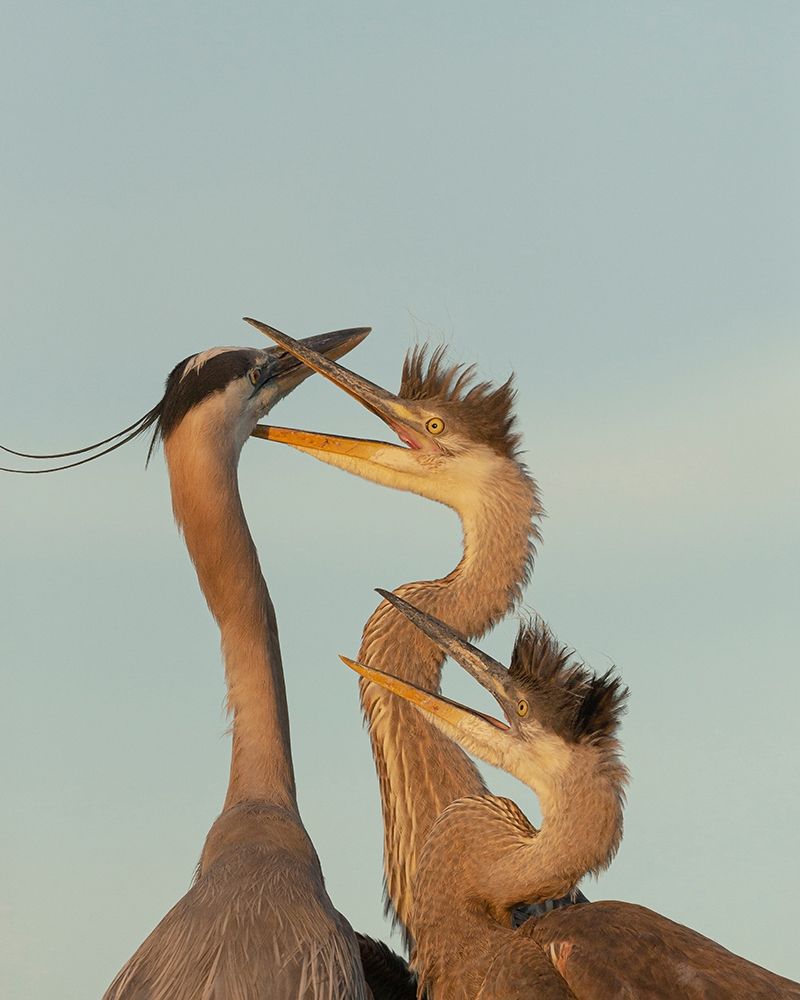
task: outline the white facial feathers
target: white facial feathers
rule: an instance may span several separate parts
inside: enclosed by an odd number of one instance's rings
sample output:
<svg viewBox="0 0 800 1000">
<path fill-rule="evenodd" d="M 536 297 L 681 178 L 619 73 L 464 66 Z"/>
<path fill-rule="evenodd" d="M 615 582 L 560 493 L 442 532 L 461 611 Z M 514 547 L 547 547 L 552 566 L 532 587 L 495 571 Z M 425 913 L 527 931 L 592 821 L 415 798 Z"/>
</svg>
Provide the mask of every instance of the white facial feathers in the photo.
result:
<svg viewBox="0 0 800 1000">
<path fill-rule="evenodd" d="M 218 346 L 220 347 L 211 348 L 199 353 L 188 359 L 181 376 L 181 381 L 192 371 L 200 371 L 207 362 L 213 358 L 225 353 L 233 351 L 241 351 L 242 347 L 228 346 Z"/>
</svg>

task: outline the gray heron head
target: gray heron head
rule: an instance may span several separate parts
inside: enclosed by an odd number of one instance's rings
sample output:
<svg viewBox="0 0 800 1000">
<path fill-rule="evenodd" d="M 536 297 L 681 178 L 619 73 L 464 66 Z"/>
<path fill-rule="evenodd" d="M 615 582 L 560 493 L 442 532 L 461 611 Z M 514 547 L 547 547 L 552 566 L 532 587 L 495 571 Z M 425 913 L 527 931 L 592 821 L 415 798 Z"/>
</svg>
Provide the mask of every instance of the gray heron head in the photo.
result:
<svg viewBox="0 0 800 1000">
<path fill-rule="evenodd" d="M 224 428 L 225 434 L 241 446 L 250 435 L 260 419 L 313 372 L 296 357 L 280 348 L 217 347 L 191 356 L 178 364 L 169 375 L 156 419 L 154 439 L 166 443 L 178 427 L 191 415 L 203 425 L 203 432 Z M 325 358 L 337 359 L 357 346 L 370 332 L 369 328 L 352 328 L 306 338 L 303 343 Z"/>
<path fill-rule="evenodd" d="M 174 367 L 167 379 L 164 393 L 160 401 L 137 421 L 111 437 L 73 451 L 43 455 L 25 453 L 1 446 L 2 450 L 23 458 L 54 459 L 94 453 L 77 461 L 47 469 L 2 469 L 10 472 L 37 473 L 58 471 L 94 460 L 153 428 L 153 436 L 148 454 L 148 460 L 157 443 L 168 441 L 178 428 L 191 420 L 199 433 L 217 432 L 236 442 L 240 448 L 260 419 L 277 403 L 310 375 L 312 370 L 291 354 L 280 348 L 215 347 L 185 358 Z M 310 337 L 300 342 L 326 359 L 340 357 L 358 345 L 371 330 L 365 327 L 335 331 Z"/>
</svg>

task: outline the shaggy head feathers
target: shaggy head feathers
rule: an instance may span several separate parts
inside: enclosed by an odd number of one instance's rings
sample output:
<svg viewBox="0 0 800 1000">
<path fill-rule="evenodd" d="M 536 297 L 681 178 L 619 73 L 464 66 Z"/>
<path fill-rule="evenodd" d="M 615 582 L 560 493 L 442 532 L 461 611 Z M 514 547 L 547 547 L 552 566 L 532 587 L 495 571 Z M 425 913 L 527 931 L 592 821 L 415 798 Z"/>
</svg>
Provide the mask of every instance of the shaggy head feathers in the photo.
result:
<svg viewBox="0 0 800 1000">
<path fill-rule="evenodd" d="M 404 361 L 399 397 L 408 400 L 434 404 L 458 424 L 464 433 L 486 444 L 502 455 L 515 459 L 519 451 L 520 437 L 515 428 L 516 419 L 512 409 L 516 393 L 513 386 L 513 375 L 504 383 L 495 389 L 490 382 L 475 382 L 475 366 L 449 365 L 445 364 L 445 347 L 436 348 L 429 356 L 426 345 L 409 350 Z"/>
<path fill-rule="evenodd" d="M 581 662 L 574 658 L 574 651 L 560 644 L 543 622 L 538 620 L 522 624 L 516 641 L 508 674 L 531 700 L 531 711 L 539 722 L 569 742 L 602 745 L 615 739 L 626 705 L 629 692 L 612 669 L 601 675 L 595 675 Z"/>
</svg>

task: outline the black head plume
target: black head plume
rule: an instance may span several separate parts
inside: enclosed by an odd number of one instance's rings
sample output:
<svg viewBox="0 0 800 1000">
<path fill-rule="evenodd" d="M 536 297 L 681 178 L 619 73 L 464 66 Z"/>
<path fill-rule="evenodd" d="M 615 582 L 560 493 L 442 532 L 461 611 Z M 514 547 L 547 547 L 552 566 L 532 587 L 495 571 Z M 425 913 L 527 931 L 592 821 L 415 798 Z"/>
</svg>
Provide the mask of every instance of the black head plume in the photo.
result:
<svg viewBox="0 0 800 1000">
<path fill-rule="evenodd" d="M 61 453 L 43 454 L 25 453 L 0 445 L 0 449 L 10 454 L 34 460 L 49 460 L 86 454 L 90 452 L 95 452 L 80 460 L 49 468 L 19 469 L 0 467 L 0 471 L 21 474 L 42 474 L 55 472 L 79 466 L 95 460 L 126 444 L 148 430 L 158 419 L 161 407 L 161 402 L 131 425 L 103 440 L 81 448 Z M 152 449 L 148 453 L 148 462 Z M 102 447 L 108 443 L 110 447 Z"/>
<path fill-rule="evenodd" d="M 629 693 L 613 669 L 596 676 L 580 661 L 575 658 L 573 650 L 560 644 L 543 622 L 535 620 L 523 624 L 520 628 L 513 652 L 509 675 L 529 696 L 536 719 L 569 742 L 601 744 L 615 738 Z"/>
</svg>

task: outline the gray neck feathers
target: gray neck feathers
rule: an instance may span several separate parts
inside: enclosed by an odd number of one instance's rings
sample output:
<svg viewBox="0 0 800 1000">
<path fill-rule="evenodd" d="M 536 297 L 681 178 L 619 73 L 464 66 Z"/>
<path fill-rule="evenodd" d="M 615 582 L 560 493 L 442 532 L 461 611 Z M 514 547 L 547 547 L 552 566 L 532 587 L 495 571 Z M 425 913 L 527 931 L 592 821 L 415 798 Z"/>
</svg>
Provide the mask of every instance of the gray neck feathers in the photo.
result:
<svg viewBox="0 0 800 1000">
<path fill-rule="evenodd" d="M 361 695 L 379 778 L 383 810 L 385 875 L 388 901 L 410 937 L 414 938 L 413 887 L 418 857 L 434 822 L 449 803 L 463 796 L 485 793 L 485 786 L 474 764 L 460 748 L 426 721 L 412 706 L 375 685 L 361 683 Z M 415 605 L 472 638 L 480 636 L 516 604 L 528 576 L 538 532 L 532 520 L 542 514 L 535 485 L 517 463 L 508 463 L 503 481 L 495 482 L 482 500 L 463 513 L 464 555 L 456 569 L 444 579 L 401 586 L 396 592 Z M 365 626 L 359 659 L 430 689 L 438 689 L 443 661 L 440 650 L 384 601 Z"/>
<path fill-rule="evenodd" d="M 204 425 L 203 412 L 190 412 L 165 443 L 175 518 L 183 534 L 207 603 L 219 626 L 228 692 L 228 708 L 233 717 L 233 740 L 230 780 L 224 809 L 246 800 L 262 799 L 297 812 L 294 774 L 291 757 L 289 721 L 275 613 L 242 508 L 237 479 L 238 447 L 224 434 Z"/>
</svg>

